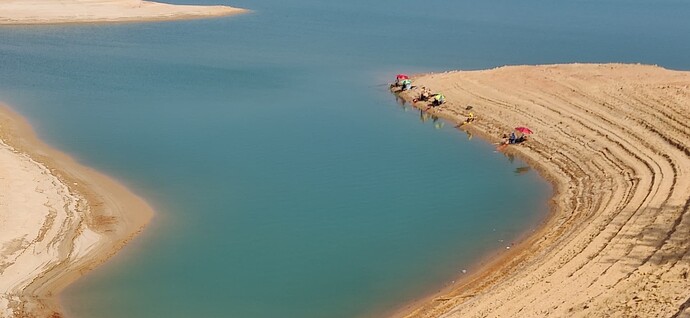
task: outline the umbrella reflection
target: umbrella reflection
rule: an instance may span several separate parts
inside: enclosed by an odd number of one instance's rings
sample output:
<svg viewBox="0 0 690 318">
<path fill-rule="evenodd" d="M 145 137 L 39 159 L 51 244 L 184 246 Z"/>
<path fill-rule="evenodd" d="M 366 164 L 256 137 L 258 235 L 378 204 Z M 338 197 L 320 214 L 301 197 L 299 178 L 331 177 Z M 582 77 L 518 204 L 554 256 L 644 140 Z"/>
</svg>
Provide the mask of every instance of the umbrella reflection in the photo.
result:
<svg viewBox="0 0 690 318">
<path fill-rule="evenodd" d="M 518 175 L 523 174 L 529 171 L 530 171 L 531 168 L 528 166 L 524 166 L 516 168 L 514 172 Z"/>
</svg>

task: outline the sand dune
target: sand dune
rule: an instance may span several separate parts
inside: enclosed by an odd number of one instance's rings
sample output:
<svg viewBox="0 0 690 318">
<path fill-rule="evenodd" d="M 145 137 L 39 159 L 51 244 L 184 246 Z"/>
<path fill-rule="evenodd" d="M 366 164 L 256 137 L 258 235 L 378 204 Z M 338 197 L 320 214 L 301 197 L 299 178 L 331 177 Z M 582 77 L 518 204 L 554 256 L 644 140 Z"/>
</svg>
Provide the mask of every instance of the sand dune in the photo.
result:
<svg viewBox="0 0 690 318">
<path fill-rule="evenodd" d="M 0 0 L 0 24 L 38 24 L 71 23 L 118 22 L 189 19 L 223 16 L 242 13 L 247 10 L 225 6 L 211 6 L 177 5 L 146 1 L 134 0 Z"/>
<path fill-rule="evenodd" d="M 115 253 L 143 227 L 152 216 L 152 210 L 145 202 L 114 181 L 90 169 L 81 166 L 68 157 L 48 147 L 36 139 L 29 127 L 23 120 L 6 108 L 0 106 L 0 317 L 59 317 L 59 305 L 54 298 L 65 286 Z"/>
<path fill-rule="evenodd" d="M 415 317 L 690 317 L 690 72 L 673 71 L 653 66 L 609 64 L 573 64 L 541 66 L 513 66 L 484 71 L 454 72 L 421 76 L 413 80 L 415 85 L 428 87 L 446 94 L 448 104 L 429 112 L 458 121 L 465 120 L 467 104 L 479 119 L 465 128 L 497 141 L 499 136 L 517 126 L 528 126 L 537 133 L 524 145 L 510 146 L 505 150 L 520 155 L 553 183 L 557 193 L 553 199 L 552 215 L 539 231 L 462 282 L 407 310 L 407 316 Z M 402 96 L 411 101 L 416 92 L 405 92 Z"/>
</svg>

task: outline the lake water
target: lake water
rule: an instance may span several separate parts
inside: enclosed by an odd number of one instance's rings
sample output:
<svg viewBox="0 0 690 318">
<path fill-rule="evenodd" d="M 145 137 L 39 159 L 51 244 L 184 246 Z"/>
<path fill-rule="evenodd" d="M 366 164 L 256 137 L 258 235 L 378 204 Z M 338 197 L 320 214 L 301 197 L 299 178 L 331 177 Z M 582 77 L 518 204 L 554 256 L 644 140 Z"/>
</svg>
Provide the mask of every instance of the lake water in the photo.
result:
<svg viewBox="0 0 690 318">
<path fill-rule="evenodd" d="M 395 73 L 488 68 L 508 64 L 540 64 L 562 62 L 641 62 L 688 70 L 690 4 L 682 1 L 487 1 L 377 1 L 245 0 L 230 3 L 255 10 L 250 14 L 222 19 L 139 24 L 0 27 L 0 99 L 14 106 L 34 124 L 42 138 L 85 163 L 116 177 L 152 202 L 159 214 L 144 234 L 112 260 L 68 289 L 63 296 L 66 311 L 76 317 L 345 317 L 377 315 L 442 287 L 487 252 L 505 248 L 513 238 L 535 226 L 545 213 L 550 187 L 523 163 L 496 153 L 491 145 L 468 136 L 439 121 L 421 118 L 417 110 L 397 104 L 385 85 Z"/>
</svg>

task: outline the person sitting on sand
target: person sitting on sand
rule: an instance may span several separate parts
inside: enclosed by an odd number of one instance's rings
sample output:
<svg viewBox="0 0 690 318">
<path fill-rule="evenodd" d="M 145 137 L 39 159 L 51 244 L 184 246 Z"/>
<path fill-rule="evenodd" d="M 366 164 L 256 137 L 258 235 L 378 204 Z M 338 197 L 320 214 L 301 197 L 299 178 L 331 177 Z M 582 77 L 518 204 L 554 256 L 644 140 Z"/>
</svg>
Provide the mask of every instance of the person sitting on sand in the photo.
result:
<svg viewBox="0 0 690 318">
<path fill-rule="evenodd" d="M 512 131 L 508 140 L 509 142 L 507 143 L 511 144 L 515 144 L 517 138 L 516 137 L 515 133 L 513 132 Z"/>
<path fill-rule="evenodd" d="M 431 97 L 433 97 L 432 106 L 434 107 L 442 105 L 444 102 L 445 104 L 445 98 L 443 94 L 436 94 Z"/>
<path fill-rule="evenodd" d="M 408 79 L 406 79 L 401 82 L 402 89 L 401 90 L 401 91 L 405 91 L 410 89 L 411 87 L 411 81 Z"/>
<path fill-rule="evenodd" d="M 413 102 L 424 101 L 428 100 L 428 95 L 426 95 L 426 91 L 425 88 L 422 88 L 422 92 L 420 94 L 418 98 L 414 98 L 413 101 Z"/>
<path fill-rule="evenodd" d="M 467 124 L 468 124 L 474 121 L 475 119 L 474 113 L 470 112 L 465 122 Z"/>
<path fill-rule="evenodd" d="M 395 82 L 391 84 L 390 85 L 391 90 L 393 88 L 402 86 L 402 82 L 405 80 L 401 78 L 396 78 Z"/>
<path fill-rule="evenodd" d="M 430 94 L 429 90 L 425 87 L 423 87 L 419 99 L 421 101 L 428 101 L 429 97 L 430 99 Z"/>
</svg>

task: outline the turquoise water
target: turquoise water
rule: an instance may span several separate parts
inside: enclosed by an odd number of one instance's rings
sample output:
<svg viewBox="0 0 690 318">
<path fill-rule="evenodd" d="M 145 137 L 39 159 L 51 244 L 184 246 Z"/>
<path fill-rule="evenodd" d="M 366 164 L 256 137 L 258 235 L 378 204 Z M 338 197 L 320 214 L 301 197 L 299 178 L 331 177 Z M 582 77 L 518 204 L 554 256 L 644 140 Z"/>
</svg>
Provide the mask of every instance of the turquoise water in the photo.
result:
<svg viewBox="0 0 690 318">
<path fill-rule="evenodd" d="M 76 317 L 345 317 L 376 315 L 438 289 L 487 252 L 504 248 L 514 238 L 535 226 L 546 211 L 550 187 L 532 171 L 522 173 L 525 164 L 494 152 L 492 146 L 431 120 L 422 121 L 417 110 L 398 104 L 385 86 L 393 74 L 458 69 L 477 69 L 509 64 L 537 64 L 561 62 L 643 62 L 688 70 L 690 4 L 679 1 L 572 1 L 565 3 L 538 1 L 449 2 L 441 0 L 384 2 L 367 1 L 266 0 L 231 3 L 256 10 L 251 14 L 221 19 L 148 24 L 0 27 L 0 99 L 13 105 L 31 121 L 44 139 L 89 165 L 113 175 L 152 202 L 160 212 L 148 230 L 117 257 L 68 289 L 63 298 L 67 312 Z"/>
</svg>

